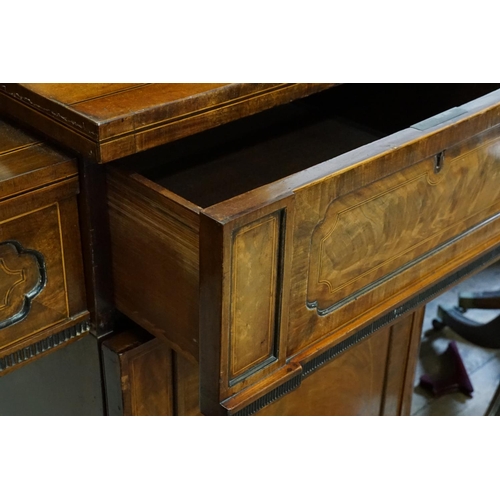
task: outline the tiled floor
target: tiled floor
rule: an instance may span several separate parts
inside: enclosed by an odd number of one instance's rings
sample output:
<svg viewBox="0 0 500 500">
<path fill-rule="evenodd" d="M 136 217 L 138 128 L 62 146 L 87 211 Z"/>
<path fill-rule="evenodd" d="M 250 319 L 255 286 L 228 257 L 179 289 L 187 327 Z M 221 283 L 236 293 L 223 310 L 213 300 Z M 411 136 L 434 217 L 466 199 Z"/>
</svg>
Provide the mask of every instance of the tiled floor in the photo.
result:
<svg viewBox="0 0 500 500">
<path fill-rule="evenodd" d="M 417 368 L 411 414 L 416 415 L 446 416 L 453 415 L 480 415 L 484 414 L 500 381 L 500 349 L 487 349 L 476 346 L 461 338 L 446 326 L 442 331 L 437 332 L 432 329 L 432 321 L 436 316 L 437 304 L 449 307 L 457 305 L 459 291 L 469 291 L 492 290 L 500 289 L 500 263 L 497 263 L 440 296 L 427 305 L 424 321 L 419 363 Z M 472 397 L 468 397 L 461 393 L 450 394 L 435 398 L 427 391 L 417 385 L 423 373 L 434 374 L 439 366 L 439 357 L 447 348 L 450 340 L 455 340 L 474 389 Z M 484 310 L 469 310 L 466 315 L 476 320 L 484 322 L 498 315 L 500 311 Z"/>
</svg>

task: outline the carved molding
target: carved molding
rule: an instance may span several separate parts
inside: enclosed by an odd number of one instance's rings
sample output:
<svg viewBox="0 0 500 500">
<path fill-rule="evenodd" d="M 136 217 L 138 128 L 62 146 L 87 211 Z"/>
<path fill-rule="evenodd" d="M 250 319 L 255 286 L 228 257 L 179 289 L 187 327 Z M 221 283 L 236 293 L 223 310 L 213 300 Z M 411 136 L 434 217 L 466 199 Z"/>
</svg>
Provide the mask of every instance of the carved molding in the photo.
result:
<svg viewBox="0 0 500 500">
<path fill-rule="evenodd" d="M 4 357 L 0 358 L 0 375 L 4 371 L 40 355 L 64 343 L 89 331 L 90 327 L 90 323 L 87 321 L 78 323 L 58 333 L 49 336 L 39 341 L 29 345 Z"/>
<path fill-rule="evenodd" d="M 0 243 L 0 330 L 15 324 L 25 319 L 31 310 L 32 301 L 44 288 L 47 282 L 47 276 L 45 262 L 42 254 L 36 250 L 26 249 L 17 241 L 11 240 Z"/>
<path fill-rule="evenodd" d="M 266 406 L 299 387 L 301 383 L 301 375 L 300 373 L 271 391 L 232 415 L 233 416 L 251 416 Z"/>
</svg>

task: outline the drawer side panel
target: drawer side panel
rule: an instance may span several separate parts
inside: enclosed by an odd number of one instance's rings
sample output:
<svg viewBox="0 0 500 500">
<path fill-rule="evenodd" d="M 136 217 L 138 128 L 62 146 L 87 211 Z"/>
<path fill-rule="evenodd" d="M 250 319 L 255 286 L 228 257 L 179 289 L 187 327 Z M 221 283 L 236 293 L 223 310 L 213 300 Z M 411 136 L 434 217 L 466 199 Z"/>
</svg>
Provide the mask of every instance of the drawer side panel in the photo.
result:
<svg viewBox="0 0 500 500">
<path fill-rule="evenodd" d="M 198 251 L 198 232 L 193 227 L 193 217 L 191 212 L 182 217 L 182 206 L 175 212 L 130 187 L 117 176 L 109 175 L 108 180 L 108 198 L 115 300 L 117 308 L 151 333 L 163 337 L 174 348 L 193 360 L 198 359 L 198 286 L 199 274 Z"/>
</svg>

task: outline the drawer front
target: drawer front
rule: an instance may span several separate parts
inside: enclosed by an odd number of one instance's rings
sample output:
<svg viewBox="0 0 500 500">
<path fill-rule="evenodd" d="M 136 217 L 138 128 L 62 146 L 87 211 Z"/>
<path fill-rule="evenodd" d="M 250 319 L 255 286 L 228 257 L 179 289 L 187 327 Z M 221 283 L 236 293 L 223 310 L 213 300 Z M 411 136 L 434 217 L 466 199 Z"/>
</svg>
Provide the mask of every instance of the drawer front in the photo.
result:
<svg viewBox="0 0 500 500">
<path fill-rule="evenodd" d="M 80 244 L 76 200 L 77 180 L 73 179 L 0 202 L 0 374 L 57 345 L 88 330 Z M 50 342 L 40 343 L 47 335 L 51 337 Z M 62 338 L 56 334 L 67 329 Z"/>
<path fill-rule="evenodd" d="M 294 248 L 301 249 L 307 244 L 307 251 L 295 253 L 292 277 L 288 355 L 294 355 L 313 341 L 330 334 L 346 323 L 376 308 L 416 286 L 437 280 L 483 251 L 498 244 L 500 232 L 500 127 L 494 127 L 437 154 L 344 196 L 328 198 L 324 194 L 335 189 L 328 181 L 297 191 L 295 198 L 297 216 L 294 227 Z"/>
<path fill-rule="evenodd" d="M 403 314 L 422 304 L 456 281 L 500 256 L 500 180 L 499 176 L 500 118 L 500 92 L 495 92 L 455 110 L 281 181 L 200 212 L 200 350 L 201 410 L 205 413 L 238 413 L 248 404 L 256 408 L 299 386 L 302 379 L 340 351 L 370 335 Z"/>
</svg>

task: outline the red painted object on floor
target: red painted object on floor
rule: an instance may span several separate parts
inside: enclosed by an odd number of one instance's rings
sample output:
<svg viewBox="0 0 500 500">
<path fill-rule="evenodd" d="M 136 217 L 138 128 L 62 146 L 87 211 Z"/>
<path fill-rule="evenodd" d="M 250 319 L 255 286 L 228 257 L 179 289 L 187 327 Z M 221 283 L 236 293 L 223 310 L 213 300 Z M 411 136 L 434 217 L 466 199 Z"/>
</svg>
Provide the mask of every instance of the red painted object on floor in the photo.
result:
<svg viewBox="0 0 500 500">
<path fill-rule="evenodd" d="M 461 392 L 472 398 L 473 387 L 459 352 L 455 341 L 450 341 L 447 350 L 440 356 L 441 360 L 441 370 L 439 376 L 435 377 L 425 374 L 420 377 L 420 386 L 431 391 L 435 396 L 439 396 L 450 393 L 457 392 Z"/>
</svg>

